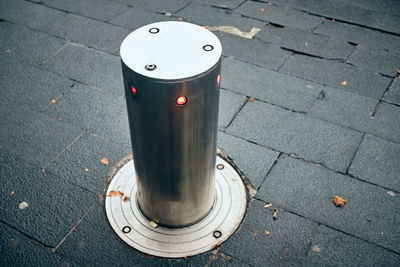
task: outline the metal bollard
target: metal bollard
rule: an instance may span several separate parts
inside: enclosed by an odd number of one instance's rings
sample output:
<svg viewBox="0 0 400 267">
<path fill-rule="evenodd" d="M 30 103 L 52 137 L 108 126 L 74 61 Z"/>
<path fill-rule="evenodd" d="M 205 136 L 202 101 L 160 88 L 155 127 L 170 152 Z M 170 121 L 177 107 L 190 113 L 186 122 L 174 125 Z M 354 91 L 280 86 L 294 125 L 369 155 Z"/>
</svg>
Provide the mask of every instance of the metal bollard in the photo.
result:
<svg viewBox="0 0 400 267">
<path fill-rule="evenodd" d="M 190 23 L 169 21 L 156 23 L 141 27 L 126 37 L 121 46 L 120 51 L 130 130 L 136 175 L 137 193 L 137 200 L 141 211 L 148 219 L 166 227 L 182 227 L 194 224 L 204 218 L 213 207 L 215 191 L 216 140 L 219 100 L 219 91 L 221 59 L 221 45 L 217 37 L 209 31 L 199 26 Z"/>
</svg>

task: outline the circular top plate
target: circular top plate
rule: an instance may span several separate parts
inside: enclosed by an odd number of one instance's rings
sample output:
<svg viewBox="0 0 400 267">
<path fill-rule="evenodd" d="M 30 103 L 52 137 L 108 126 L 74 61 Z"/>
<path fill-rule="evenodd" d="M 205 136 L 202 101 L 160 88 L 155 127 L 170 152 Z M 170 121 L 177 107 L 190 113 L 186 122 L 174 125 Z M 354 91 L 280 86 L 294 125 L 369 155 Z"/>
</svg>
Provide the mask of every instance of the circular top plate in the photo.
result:
<svg viewBox="0 0 400 267">
<path fill-rule="evenodd" d="M 120 50 L 121 59 L 125 64 L 134 71 L 142 75 L 152 78 L 166 80 L 172 80 L 192 77 L 200 74 L 206 71 L 215 65 L 221 57 L 222 51 L 221 43 L 218 39 L 212 32 L 197 25 L 184 22 L 169 21 L 150 24 L 142 27 L 134 31 L 127 36 L 122 43 Z M 146 65 L 156 65 L 155 69 L 149 71 Z"/>
</svg>

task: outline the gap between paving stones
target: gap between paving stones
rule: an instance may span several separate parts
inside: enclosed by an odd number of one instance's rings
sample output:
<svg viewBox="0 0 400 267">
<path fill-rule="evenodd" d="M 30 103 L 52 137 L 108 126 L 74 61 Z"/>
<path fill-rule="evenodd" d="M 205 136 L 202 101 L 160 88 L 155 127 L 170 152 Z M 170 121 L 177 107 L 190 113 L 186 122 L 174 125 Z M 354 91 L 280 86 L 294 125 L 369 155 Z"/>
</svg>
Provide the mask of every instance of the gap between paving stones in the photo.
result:
<svg viewBox="0 0 400 267">
<path fill-rule="evenodd" d="M 346 169 L 345 174 L 350 176 L 349 171 L 350 168 L 353 162 L 360 147 L 362 143 L 362 142 L 364 139 L 366 133 L 363 133 L 359 143 L 351 159 L 350 160 L 348 167 Z"/>
<path fill-rule="evenodd" d="M 285 155 L 289 157 L 293 158 L 315 165 L 320 166 L 330 171 L 332 171 L 338 174 L 344 175 L 349 177 L 371 185 L 379 187 L 383 189 L 395 192 L 396 194 L 400 194 L 400 192 L 391 188 L 389 188 L 376 184 L 355 176 L 349 173 L 348 172 L 349 167 L 350 169 L 351 164 L 348 165 L 346 172 L 341 172 L 334 169 L 328 167 L 321 163 L 308 160 L 300 157 L 294 153 L 286 153 L 262 144 L 257 143 L 253 141 L 245 139 L 242 137 L 235 135 L 231 133 L 227 133 L 223 130 L 224 134 L 229 135 L 248 142 L 268 149 L 276 152 L 280 153 L 277 159 L 281 157 L 281 155 Z M 271 171 L 273 167 L 277 164 L 278 160 L 275 160 L 273 164 L 267 174 L 264 178 L 264 182 L 267 176 Z M 352 157 L 354 161 L 354 159 L 358 150 L 360 146 L 361 142 L 360 142 Z M 364 137 L 365 133 L 363 133 Z M 384 138 L 379 137 L 382 139 Z M 258 190 L 261 186 L 257 189 Z"/>
<path fill-rule="evenodd" d="M 57 250 L 62 244 L 73 232 L 86 217 L 94 208 L 96 204 L 93 204 L 88 210 L 78 221 L 70 230 L 64 238 L 53 248 L 52 249 L 53 252 L 56 252 Z"/>
<path fill-rule="evenodd" d="M 394 76 L 392 80 L 389 84 L 386 89 L 382 94 L 382 95 L 379 100 L 374 109 L 373 114 L 372 112 L 372 117 L 376 117 L 375 116 L 381 104 L 384 100 L 385 95 L 388 93 L 391 87 L 396 79 L 396 78 L 400 77 L 400 76 L 399 72 L 398 74 Z M 393 103 L 389 103 L 387 104 L 391 104 Z M 387 103 L 386 100 L 385 103 Z"/>
</svg>

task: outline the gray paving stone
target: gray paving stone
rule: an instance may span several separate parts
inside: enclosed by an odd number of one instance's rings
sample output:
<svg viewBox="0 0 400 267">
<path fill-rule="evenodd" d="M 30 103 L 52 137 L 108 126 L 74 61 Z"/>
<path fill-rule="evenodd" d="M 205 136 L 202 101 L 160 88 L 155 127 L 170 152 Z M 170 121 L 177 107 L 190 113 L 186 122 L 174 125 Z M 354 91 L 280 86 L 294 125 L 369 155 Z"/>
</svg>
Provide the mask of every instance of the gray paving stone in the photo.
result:
<svg viewBox="0 0 400 267">
<path fill-rule="evenodd" d="M 221 8 L 234 9 L 247 0 L 192 0 L 192 2 L 195 2 L 200 4 L 204 4 L 212 6 L 220 7 Z"/>
<path fill-rule="evenodd" d="M 110 23 L 118 25 L 134 30 L 140 27 L 151 23 L 163 21 L 176 21 L 177 18 L 149 12 L 145 10 L 137 8 L 130 8 L 125 12 L 111 20 Z"/>
<path fill-rule="evenodd" d="M 65 77 L 59 76 L 28 64 L 17 62 L 16 58 L 11 58 L 1 55 L 0 60 L 2 62 L 2 66 L 0 69 L 0 91 L 0 98 L 7 102 L 11 102 L 19 106 L 28 106 L 32 109 L 38 111 L 44 111 L 51 102 L 51 100 L 56 99 L 64 92 L 69 89 L 73 82 Z"/>
<path fill-rule="evenodd" d="M 304 263 L 304 266 L 396 266 L 400 265 L 400 257 L 399 255 L 360 239 L 339 232 L 325 226 L 321 226 L 313 243 L 313 246 L 317 251 L 311 249 L 308 254 L 308 256 Z M 318 252 L 318 248 L 322 250 Z"/>
<path fill-rule="evenodd" d="M 400 154 L 400 144 L 387 141 L 372 135 L 365 135 L 365 136 L 358 150 L 350 168 L 349 173 L 357 177 L 375 184 L 400 192 L 400 159 L 398 155 Z"/>
<path fill-rule="evenodd" d="M 320 24 L 324 19 L 320 17 L 310 15 L 303 12 L 298 11 L 288 6 L 281 6 L 269 5 L 264 3 L 249 1 L 240 6 L 236 11 L 246 16 L 256 18 L 265 21 L 270 22 L 284 26 L 288 26 L 299 29 L 305 30 L 309 30 L 314 28 Z"/>
<path fill-rule="evenodd" d="M 398 76 L 397 78 L 395 78 L 389 89 L 389 90 L 384 97 L 384 101 L 391 103 L 400 105 L 400 80 Z"/>
<path fill-rule="evenodd" d="M 113 1 L 127 4 L 136 8 L 139 8 L 148 10 L 152 12 L 163 13 L 174 13 L 178 11 L 183 8 L 190 3 L 189 1 L 185 0 L 171 0 L 167 1 L 151 0 L 111 0 Z"/>
<path fill-rule="evenodd" d="M 338 40 L 345 40 L 354 43 L 359 44 L 373 50 L 385 50 L 395 55 L 400 55 L 400 37 L 395 35 L 384 33 L 379 31 L 366 28 L 355 25 L 328 20 L 326 20 L 313 32 L 330 36 Z"/>
<path fill-rule="evenodd" d="M 89 214 L 66 241 L 59 248 L 58 253 L 81 265 L 87 266 L 108 265 L 115 265 L 117 261 L 118 266 L 204 266 L 208 263 L 211 253 L 205 253 L 198 256 L 190 257 L 186 259 L 161 259 L 153 258 L 137 251 L 128 246 L 117 238 L 108 225 L 102 207 L 98 204 Z M 88 257 L 88 255 L 93 255 L 94 251 L 97 257 Z"/>
<path fill-rule="evenodd" d="M 0 23 L 0 50 L 3 55 L 10 56 L 21 61 L 27 61 L 36 64 L 40 64 L 67 44 L 64 40 L 58 39 L 46 34 L 30 30 L 23 26 L 2 22 L 4 23 Z"/>
<path fill-rule="evenodd" d="M 334 0 L 337 2 L 349 4 L 349 5 L 354 6 L 360 7 L 366 9 L 377 12 L 387 13 L 395 15 L 399 14 L 400 7 L 400 3 L 396 0 L 388 0 L 381 2 L 382 1 L 377 1 L 371 0 L 373 1 L 357 0 L 350 1 L 342 0 Z"/>
<path fill-rule="evenodd" d="M 218 147 L 227 155 L 231 158 L 238 167 L 244 173 L 251 183 L 256 189 L 260 187 L 263 181 L 265 176 L 268 172 L 277 158 L 279 153 L 266 148 L 224 133 L 222 132 L 218 132 Z"/>
<path fill-rule="evenodd" d="M 339 41 L 320 34 L 316 34 L 296 29 L 287 27 L 282 28 L 269 25 L 264 30 L 257 34 L 257 38 L 267 42 L 273 43 L 285 48 L 299 52 L 329 59 L 346 59 L 354 51 L 354 47 L 348 43 L 343 41 Z"/>
<path fill-rule="evenodd" d="M 61 16 L 54 21 L 43 28 L 43 30 L 53 35 L 75 42 L 99 49 L 111 53 L 115 53 L 118 51 L 123 40 L 131 31 L 127 29 L 101 22 L 80 16 L 71 14 L 66 14 L 65 16 Z"/>
<path fill-rule="evenodd" d="M 222 87 L 235 91 L 239 93 L 275 104 L 284 107 L 294 110 L 303 112 L 307 112 L 317 98 L 324 86 L 274 71 L 269 70 L 229 58 L 226 58 L 223 62 L 223 78 L 221 82 Z"/>
<path fill-rule="evenodd" d="M 283 62 L 293 53 L 282 49 L 278 46 L 273 44 L 268 44 L 259 40 L 255 39 L 250 40 L 228 34 L 218 32 L 217 35 L 221 41 L 223 49 L 222 53 L 226 56 L 230 56 L 239 59 L 239 60 L 270 68 L 275 70 L 279 68 L 283 63 Z"/>
<path fill-rule="evenodd" d="M 279 211 L 278 220 L 273 220 L 273 208 L 264 208 L 264 203 L 257 200 L 252 200 L 249 207 L 243 224 L 237 233 L 230 238 L 226 243 L 222 245 L 221 251 L 232 255 L 254 266 L 271 266 L 294 265 L 300 265 L 304 256 L 308 251 L 312 238 L 313 232 L 317 229 L 317 224 L 304 218 L 298 216 L 281 210 Z M 265 235 L 264 230 L 269 231 L 269 236 Z"/>
<path fill-rule="evenodd" d="M 46 170 L 50 173 L 63 177 L 70 182 L 93 192 L 101 194 L 106 182 L 106 176 L 111 166 L 115 165 L 120 160 L 129 154 L 131 150 L 130 146 L 123 146 L 100 137 L 90 134 L 85 134 L 54 161 Z M 101 163 L 101 159 L 105 157 L 109 159 L 109 163 L 107 166 Z M 88 168 L 88 172 L 84 170 Z"/>
<path fill-rule="evenodd" d="M 42 66 L 46 69 L 60 74 L 90 85 L 98 87 L 123 96 L 123 87 L 121 67 L 120 58 L 102 52 L 73 45 L 69 45 L 58 54 L 49 62 Z"/>
<path fill-rule="evenodd" d="M 237 13 L 233 13 L 230 11 L 201 5 L 193 3 L 177 13 L 177 17 L 178 16 L 182 17 L 184 21 L 196 23 L 202 26 L 204 25 L 211 26 L 232 26 L 237 28 L 242 31 L 246 32 L 250 31 L 254 27 L 263 29 L 262 28 L 267 24 L 262 22 L 255 20 L 243 17 Z"/>
<path fill-rule="evenodd" d="M 353 6 L 346 1 L 342 1 L 330 0 L 321 2 L 317 0 L 294 0 L 291 4 L 305 11 L 332 18 L 340 19 L 344 21 L 362 25 L 395 33 L 400 33 L 400 30 L 398 26 L 400 23 L 400 17 L 386 13 L 382 13 L 362 8 L 357 6 Z"/>
<path fill-rule="evenodd" d="M 77 266 L 76 264 L 62 258 L 57 254 L 49 249 L 42 246 L 15 230 L 1 223 L 0 224 L 0 262 L 1 266 L 45 266 L 43 265 L 52 266 Z"/>
<path fill-rule="evenodd" d="M 354 92 L 361 95 L 379 99 L 390 83 L 391 79 L 372 72 L 371 72 L 346 64 L 329 60 L 314 58 L 296 54 L 292 56 L 288 59 L 280 70 L 280 71 L 294 75 L 305 79 L 314 81 L 351 92 Z M 341 84 L 346 81 L 345 85 Z"/>
<path fill-rule="evenodd" d="M 21 24 L 33 29 L 40 29 L 44 26 L 50 23 L 56 18 L 65 14 L 64 12 L 42 6 L 42 5 L 31 3 L 27 1 L 19 0 L 2 0 L 0 3 L 0 19 L 6 20 L 14 23 Z"/>
<path fill-rule="evenodd" d="M 227 128 L 226 132 L 243 138 L 275 149 L 287 153 L 293 153 L 300 157 L 310 161 L 322 164 L 336 170 L 344 172 L 349 164 L 352 157 L 361 139 L 361 134 L 350 129 L 335 125 L 297 113 L 264 103 L 256 101 L 247 103 L 230 126 Z"/>
<path fill-rule="evenodd" d="M 104 21 L 107 21 L 117 16 L 129 7 L 127 5 L 106 0 L 83 0 L 85 1 L 77 0 L 71 0 L 67 1 L 59 0 L 45 0 L 41 1 L 44 5 L 67 11 L 73 13 L 96 19 Z"/>
<path fill-rule="evenodd" d="M 397 73 L 397 71 L 400 67 L 400 57 L 395 56 L 387 53 L 383 51 L 381 52 L 375 51 L 371 51 L 370 49 L 359 47 L 358 46 L 348 59 L 347 62 L 348 62 L 360 68 L 363 68 L 374 72 L 388 75 L 394 77 Z"/>
<path fill-rule="evenodd" d="M 371 116 L 378 101 L 375 99 L 365 97 L 333 88 L 325 87 L 324 92 L 324 98 L 316 100 L 309 112 L 309 115 L 340 125 L 364 132 L 372 133 L 385 138 L 399 142 L 400 142 L 400 122 L 398 118 L 400 115 L 400 108 L 389 104 L 383 103 L 378 110 L 377 114 L 373 117 Z"/>
<path fill-rule="evenodd" d="M 95 88 L 81 85 L 75 85 L 66 95 L 59 99 L 55 105 L 51 105 L 46 113 L 50 116 L 56 118 L 61 117 L 65 122 L 73 124 L 92 133 L 107 137 L 114 142 L 130 147 L 130 139 L 125 98 L 113 95 L 107 92 L 103 92 Z"/>
<path fill-rule="evenodd" d="M 223 130 L 227 127 L 234 117 L 236 115 L 247 100 L 248 99 L 244 96 L 234 93 L 231 92 L 227 90 L 221 89 L 220 92 L 219 113 L 218 120 L 218 128 L 219 130 Z"/>
<path fill-rule="evenodd" d="M 282 156 L 269 174 L 256 196 L 266 202 L 271 202 L 277 206 L 342 231 L 392 250 L 398 251 L 400 247 L 400 233 L 397 228 L 400 220 L 400 215 L 397 211 L 400 203 L 400 196 L 389 194 L 387 190 L 329 170 L 309 163 L 286 156 Z M 335 194 L 349 201 L 343 207 L 339 208 L 335 206 L 332 200 Z"/>
<path fill-rule="evenodd" d="M 93 195 L 74 186 L 57 177 L 44 172 L 40 169 L 29 165 L 11 156 L 5 148 L 0 149 L 0 174 L 1 179 L 0 198 L 1 205 L 0 212 L 0 220 L 15 228 L 29 236 L 50 247 L 55 247 L 68 233 L 94 202 L 95 198 Z M 21 209 L 19 205 L 23 202 L 27 202 L 28 207 Z"/>
<path fill-rule="evenodd" d="M 0 138 L 0 144 L 3 148 L 8 149 L 8 153 L 16 158 L 21 159 L 39 168 L 43 168 L 63 150 L 69 144 L 82 133 L 82 129 L 59 120 L 50 118 L 25 106 L 10 102 L 6 99 L 0 99 L 0 111 L 2 115 L 0 118 L 0 127 L 1 131 Z"/>
</svg>

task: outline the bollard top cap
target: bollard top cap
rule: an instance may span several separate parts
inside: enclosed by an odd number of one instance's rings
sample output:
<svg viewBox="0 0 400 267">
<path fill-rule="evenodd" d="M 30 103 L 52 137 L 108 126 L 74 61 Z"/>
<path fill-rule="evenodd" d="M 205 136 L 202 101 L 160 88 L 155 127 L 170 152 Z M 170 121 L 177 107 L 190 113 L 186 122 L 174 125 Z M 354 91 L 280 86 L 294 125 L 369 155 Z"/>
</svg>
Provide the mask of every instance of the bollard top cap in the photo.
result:
<svg viewBox="0 0 400 267">
<path fill-rule="evenodd" d="M 133 71 L 150 78 L 165 80 L 174 80 L 188 78 L 204 73 L 215 65 L 221 57 L 222 49 L 220 41 L 213 33 L 206 29 L 197 25 L 185 22 L 177 21 L 169 21 L 150 24 L 142 27 L 134 31 L 127 36 L 121 44 L 120 55 L 123 62 Z"/>
</svg>

